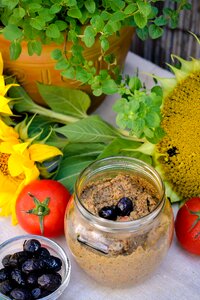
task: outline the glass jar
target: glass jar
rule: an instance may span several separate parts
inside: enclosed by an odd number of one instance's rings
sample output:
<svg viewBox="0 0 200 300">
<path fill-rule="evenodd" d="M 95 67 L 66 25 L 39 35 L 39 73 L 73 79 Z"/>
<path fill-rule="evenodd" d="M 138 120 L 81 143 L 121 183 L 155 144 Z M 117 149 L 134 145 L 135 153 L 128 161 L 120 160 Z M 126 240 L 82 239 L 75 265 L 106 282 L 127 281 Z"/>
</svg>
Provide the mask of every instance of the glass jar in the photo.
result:
<svg viewBox="0 0 200 300">
<path fill-rule="evenodd" d="M 172 241 L 174 225 L 173 218 L 173 214 L 170 203 L 165 196 L 165 189 L 162 181 L 156 170 L 144 162 L 137 159 L 119 156 L 99 160 L 93 163 L 82 172 L 76 182 L 74 196 L 67 210 L 65 220 L 65 234 L 68 245 L 76 261 L 84 271 L 101 284 L 113 287 L 121 287 L 135 284 L 142 281 L 157 268 L 165 256 Z M 103 180 L 113 178 L 119 174 L 128 174 L 149 183 L 153 187 L 158 199 L 156 207 L 150 212 L 144 216 L 134 220 L 128 221 L 113 221 L 102 218 L 92 213 L 86 208 L 81 195 L 87 185 L 92 184 L 96 185 Z M 102 190 L 102 193 L 106 192 Z"/>
</svg>

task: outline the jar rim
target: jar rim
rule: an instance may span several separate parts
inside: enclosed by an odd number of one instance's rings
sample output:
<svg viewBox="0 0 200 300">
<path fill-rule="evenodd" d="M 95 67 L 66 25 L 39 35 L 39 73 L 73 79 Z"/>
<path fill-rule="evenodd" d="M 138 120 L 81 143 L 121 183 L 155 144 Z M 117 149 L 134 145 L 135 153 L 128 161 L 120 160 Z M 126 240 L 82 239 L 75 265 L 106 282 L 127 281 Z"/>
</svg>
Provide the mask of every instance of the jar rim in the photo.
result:
<svg viewBox="0 0 200 300">
<path fill-rule="evenodd" d="M 153 221 L 157 217 L 159 213 L 162 209 L 165 203 L 166 198 L 165 197 L 165 187 L 160 175 L 152 166 L 141 160 L 136 158 L 121 156 L 109 156 L 111 157 L 104 158 L 91 163 L 81 172 L 75 184 L 74 199 L 76 206 L 83 217 L 85 218 L 94 225 L 100 229 L 106 231 L 111 231 L 116 230 L 120 231 L 129 230 L 136 230 L 141 227 Z M 124 222 L 109 220 L 100 217 L 93 214 L 85 207 L 81 201 L 77 191 L 79 186 L 83 181 L 90 169 L 95 167 L 102 163 L 109 164 L 109 162 L 117 162 L 120 167 L 124 161 L 127 168 L 127 164 L 131 164 L 135 166 L 137 165 L 144 168 L 150 174 L 154 176 L 160 186 L 161 193 L 160 200 L 154 209 L 150 213 L 135 220 L 128 221 Z M 100 168 L 96 170 L 95 174 L 97 174 L 99 170 L 106 170 L 106 168 Z M 114 169 L 117 170 L 117 168 Z"/>
</svg>

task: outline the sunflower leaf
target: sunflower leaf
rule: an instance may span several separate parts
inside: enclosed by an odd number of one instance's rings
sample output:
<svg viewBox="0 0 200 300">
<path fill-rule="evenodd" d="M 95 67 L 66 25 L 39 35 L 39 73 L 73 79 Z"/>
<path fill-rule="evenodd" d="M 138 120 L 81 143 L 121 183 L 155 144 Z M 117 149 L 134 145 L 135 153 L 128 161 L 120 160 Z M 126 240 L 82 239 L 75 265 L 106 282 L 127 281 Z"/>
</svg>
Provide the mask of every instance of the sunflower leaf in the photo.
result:
<svg viewBox="0 0 200 300">
<path fill-rule="evenodd" d="M 90 99 L 88 95 L 84 92 L 79 90 L 71 89 L 64 87 L 50 85 L 46 85 L 39 83 L 37 85 L 40 93 L 45 102 L 47 103 L 52 110 L 58 113 L 60 113 L 72 116 L 79 118 L 83 118 L 87 116 L 86 112 L 90 105 Z"/>
<path fill-rule="evenodd" d="M 90 142 L 99 142 L 106 143 L 112 141 L 115 137 L 119 135 L 118 131 L 113 127 L 109 124 L 104 121 L 98 116 L 93 115 L 95 116 L 90 116 L 86 118 L 75 123 L 64 126 L 60 128 L 54 129 L 57 132 L 67 137 L 70 142 L 82 142 L 84 143 L 85 141 Z"/>
</svg>

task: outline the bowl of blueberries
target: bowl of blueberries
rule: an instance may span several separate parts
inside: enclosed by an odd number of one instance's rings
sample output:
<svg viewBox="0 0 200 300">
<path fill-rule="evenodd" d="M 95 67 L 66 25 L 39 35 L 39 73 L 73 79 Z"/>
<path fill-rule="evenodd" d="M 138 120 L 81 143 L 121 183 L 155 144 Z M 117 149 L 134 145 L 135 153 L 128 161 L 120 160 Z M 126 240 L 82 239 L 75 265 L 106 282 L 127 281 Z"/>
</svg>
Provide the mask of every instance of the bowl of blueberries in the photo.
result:
<svg viewBox="0 0 200 300">
<path fill-rule="evenodd" d="M 69 283 L 71 271 L 71 264 L 67 255 L 63 249 L 58 244 L 52 240 L 42 236 L 32 235 L 22 235 L 9 239 L 0 245 L 0 300 L 8 300 L 12 299 L 17 300 L 32 300 L 36 299 L 49 300 L 55 300 L 59 298 L 68 285 Z"/>
</svg>

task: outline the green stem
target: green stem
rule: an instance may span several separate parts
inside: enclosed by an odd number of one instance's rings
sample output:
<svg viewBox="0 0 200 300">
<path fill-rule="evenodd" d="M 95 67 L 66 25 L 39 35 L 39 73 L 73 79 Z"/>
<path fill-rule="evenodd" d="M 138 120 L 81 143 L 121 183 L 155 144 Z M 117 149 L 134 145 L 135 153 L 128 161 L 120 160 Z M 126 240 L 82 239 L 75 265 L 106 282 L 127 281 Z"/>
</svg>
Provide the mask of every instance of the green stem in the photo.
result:
<svg viewBox="0 0 200 300">
<path fill-rule="evenodd" d="M 74 123 L 80 120 L 79 118 L 71 117 L 73 116 L 66 115 L 52 111 L 52 110 L 43 107 L 37 106 L 35 106 L 28 111 L 34 113 L 36 113 L 45 116 L 47 116 L 54 119 L 59 122 L 64 123 L 62 124 Z"/>
<path fill-rule="evenodd" d="M 123 130 L 123 129 L 118 128 L 116 129 L 122 138 L 127 138 L 125 139 L 131 140 L 136 142 L 140 142 L 142 143 L 146 142 L 146 139 L 140 139 L 133 135 L 132 134 L 131 136 L 127 130 Z"/>
</svg>

